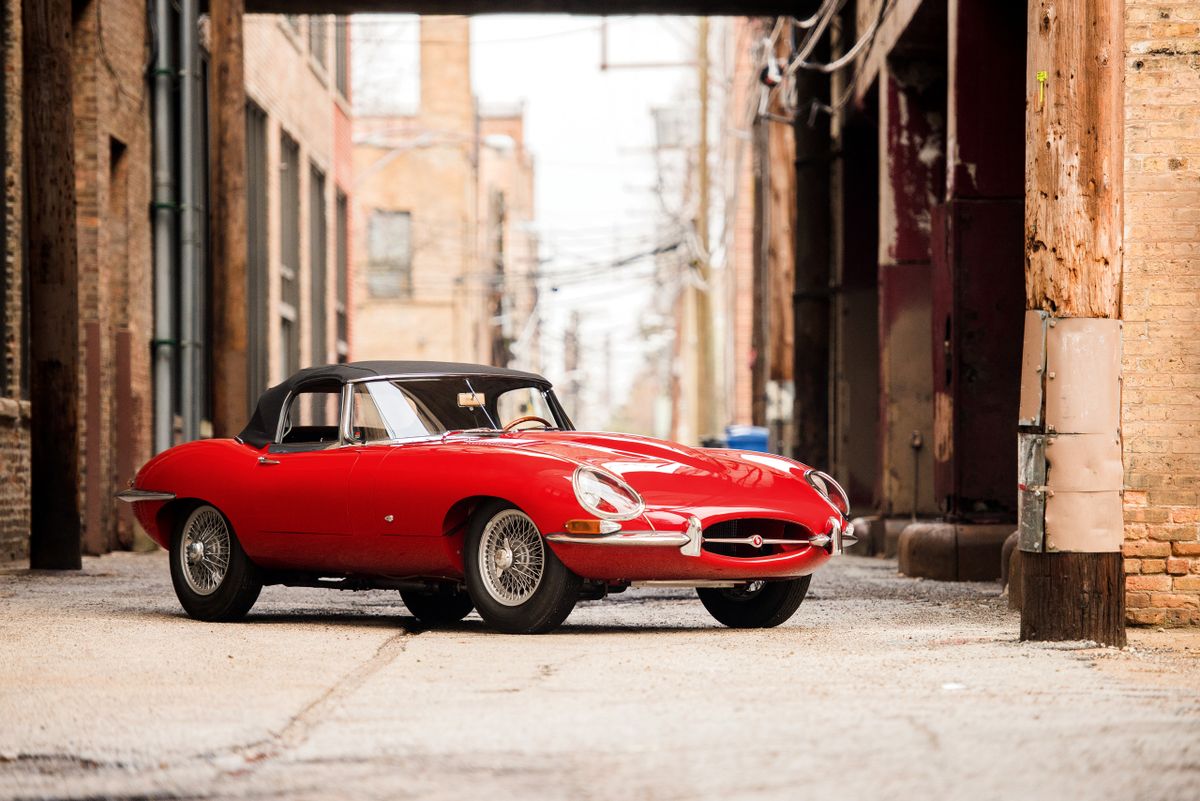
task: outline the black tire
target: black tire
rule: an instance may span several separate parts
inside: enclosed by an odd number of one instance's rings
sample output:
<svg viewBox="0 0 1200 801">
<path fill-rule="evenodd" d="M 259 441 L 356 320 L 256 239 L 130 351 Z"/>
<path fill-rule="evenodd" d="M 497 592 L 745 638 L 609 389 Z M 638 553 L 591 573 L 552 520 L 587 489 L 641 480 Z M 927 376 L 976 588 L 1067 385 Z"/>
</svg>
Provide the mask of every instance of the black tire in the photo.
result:
<svg viewBox="0 0 1200 801">
<path fill-rule="evenodd" d="M 547 632 L 559 626 L 570 614 L 578 599 L 582 579 L 564 566 L 557 558 L 525 514 L 514 506 L 500 501 L 482 505 L 472 517 L 464 548 L 464 567 L 467 589 L 478 613 L 489 626 L 506 633 L 534 634 Z M 541 570 L 533 589 L 522 600 L 505 603 L 497 600 L 496 579 L 487 581 L 481 571 L 480 558 L 481 544 L 490 526 L 499 526 L 507 523 L 523 526 L 531 545 L 536 542 L 542 558 Z M 516 558 L 510 551 L 509 559 Z"/>
<path fill-rule="evenodd" d="M 227 518 L 213 505 L 201 503 L 190 508 L 179 519 L 172 536 L 170 552 L 170 566 L 173 585 L 182 606 L 189 616 L 204 621 L 234 621 L 244 618 L 256 601 L 263 587 L 259 571 L 245 554 Z M 224 525 L 227 536 L 227 566 L 213 588 L 205 593 L 193 586 L 198 581 L 185 575 L 185 557 L 183 551 L 183 542 L 191 525 L 193 536 L 201 522 L 205 519 L 214 526 L 219 522 Z M 221 555 L 223 546 L 219 545 L 212 550 Z"/>
<path fill-rule="evenodd" d="M 798 609 L 805 597 L 811 581 L 811 576 L 805 576 L 798 579 L 764 582 L 756 588 L 757 582 L 730 589 L 698 588 L 697 593 L 704 606 L 717 621 L 731 628 L 768 628 L 777 626 L 788 620 Z"/>
<path fill-rule="evenodd" d="M 400 595 L 409 612 L 423 624 L 429 626 L 447 625 L 459 622 L 474 609 L 474 605 L 470 597 L 466 592 L 448 589 L 429 592 L 401 591 Z"/>
</svg>

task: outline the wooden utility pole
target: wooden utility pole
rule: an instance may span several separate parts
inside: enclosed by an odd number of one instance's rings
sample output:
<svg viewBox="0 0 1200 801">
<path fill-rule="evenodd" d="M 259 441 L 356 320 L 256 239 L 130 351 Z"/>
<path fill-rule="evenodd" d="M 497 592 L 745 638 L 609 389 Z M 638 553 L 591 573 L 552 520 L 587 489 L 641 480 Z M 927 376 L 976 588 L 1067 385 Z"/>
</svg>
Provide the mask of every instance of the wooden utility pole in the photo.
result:
<svg viewBox="0 0 1200 801">
<path fill-rule="evenodd" d="M 247 299 L 247 267 L 248 261 L 246 187 L 246 103 L 243 55 L 244 0 L 211 0 L 209 7 L 211 24 L 210 109 L 212 125 L 210 227 L 212 275 L 213 367 L 213 435 L 231 437 L 241 428 L 249 412 L 247 330 L 249 323 Z"/>
<path fill-rule="evenodd" d="M 1045 443 L 1045 457 L 1028 460 L 1045 472 L 1042 488 L 1022 475 L 1021 561 L 1023 577 L 1022 640 L 1091 640 L 1106 644 L 1124 645 L 1124 581 L 1121 551 L 1119 388 L 1120 342 L 1119 326 L 1123 244 L 1123 0 L 1029 0 L 1027 22 L 1025 252 L 1027 319 L 1022 394 L 1023 463 L 1030 439 Z M 1093 430 L 1098 407 L 1105 407 L 1103 431 Z M 1105 481 L 1095 467 L 1116 460 Z"/>
<path fill-rule="evenodd" d="M 697 58 L 699 102 L 697 173 L 698 206 L 695 227 L 701 253 L 698 260 L 698 272 L 703 285 L 695 290 L 695 306 L 697 333 L 697 365 L 696 396 L 698 429 L 695 433 L 701 439 L 718 435 L 721 431 L 718 416 L 718 398 L 722 396 L 715 385 L 715 364 L 713 344 L 713 288 L 709 248 L 709 199 L 710 191 L 708 126 L 709 120 L 709 33 L 710 23 L 708 17 L 700 17 L 698 27 L 698 45 Z"/>
<path fill-rule="evenodd" d="M 27 0 L 22 4 L 23 42 L 25 201 L 25 241 L 29 273 L 30 385 L 32 406 L 31 435 L 31 517 L 30 564 L 35 569 L 80 569 L 81 561 L 79 393 L 79 311 L 72 89 L 72 5 L 70 0 Z"/>
</svg>

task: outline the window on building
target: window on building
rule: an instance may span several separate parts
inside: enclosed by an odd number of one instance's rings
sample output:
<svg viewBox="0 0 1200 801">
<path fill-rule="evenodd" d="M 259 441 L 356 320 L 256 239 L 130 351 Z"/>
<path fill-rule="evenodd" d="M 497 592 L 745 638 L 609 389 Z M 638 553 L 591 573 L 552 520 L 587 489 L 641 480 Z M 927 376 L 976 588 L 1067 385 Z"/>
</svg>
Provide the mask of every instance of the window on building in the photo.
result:
<svg viewBox="0 0 1200 801">
<path fill-rule="evenodd" d="M 411 214 L 406 211 L 376 210 L 371 213 L 368 224 L 368 289 L 371 296 L 390 298 L 412 296 L 412 253 Z"/>
<path fill-rule="evenodd" d="M 249 391 L 248 401 L 251 405 L 270 384 L 268 341 L 268 289 L 269 283 L 268 216 L 269 212 L 267 158 L 268 136 L 266 112 L 251 101 L 246 107 L 247 131 L 247 240 L 248 248 L 247 281 L 249 324 L 248 331 Z"/>
<path fill-rule="evenodd" d="M 337 351 L 339 363 L 345 361 L 348 355 L 348 293 L 349 241 L 348 233 L 349 223 L 348 216 L 349 212 L 347 195 L 338 190 L 336 198 L 335 242 L 336 274 L 335 298 Z"/>
<path fill-rule="evenodd" d="M 327 19 L 323 16 L 310 16 L 308 25 L 309 35 L 309 49 L 312 57 L 324 68 L 327 64 Z"/>
<path fill-rule="evenodd" d="M 334 64 L 336 89 L 344 97 L 349 97 L 349 63 L 348 44 L 349 30 L 347 18 L 339 15 L 335 18 L 334 31 Z"/>
<path fill-rule="evenodd" d="M 315 365 L 325 364 L 328 360 L 327 333 L 327 241 L 325 187 L 325 175 L 314 165 L 310 165 L 309 231 L 310 247 L 310 308 L 311 330 L 311 363 Z M 313 404 L 313 422 L 317 425 L 325 424 L 325 405 Z"/>
<path fill-rule="evenodd" d="M 284 377 L 289 376 L 299 369 L 300 353 L 299 344 L 300 328 L 299 311 L 300 303 L 299 280 L 300 240 L 300 173 L 301 167 L 299 144 L 285 132 L 281 135 L 279 174 L 280 198 L 281 253 L 280 274 L 281 298 L 280 308 L 281 326 L 281 370 Z"/>
</svg>

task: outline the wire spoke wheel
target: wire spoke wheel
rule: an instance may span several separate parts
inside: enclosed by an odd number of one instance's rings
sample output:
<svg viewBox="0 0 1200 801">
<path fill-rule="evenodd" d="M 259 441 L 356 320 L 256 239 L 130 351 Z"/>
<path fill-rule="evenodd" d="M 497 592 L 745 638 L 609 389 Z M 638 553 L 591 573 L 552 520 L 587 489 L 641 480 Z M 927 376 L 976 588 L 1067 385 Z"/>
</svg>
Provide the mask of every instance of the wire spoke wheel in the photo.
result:
<svg viewBox="0 0 1200 801">
<path fill-rule="evenodd" d="M 504 606 L 518 606 L 529 600 L 536 592 L 544 574 L 546 557 L 545 548 L 540 533 L 528 516 L 516 509 L 506 509 L 492 518 L 483 530 L 478 553 L 478 566 L 485 590 L 492 599 Z"/>
<path fill-rule="evenodd" d="M 199 596 L 209 596 L 221 586 L 229 567 L 231 548 L 230 530 L 223 516 L 211 506 L 202 506 L 193 511 L 183 527 L 179 552 L 179 561 L 182 575 L 188 587 Z"/>
</svg>

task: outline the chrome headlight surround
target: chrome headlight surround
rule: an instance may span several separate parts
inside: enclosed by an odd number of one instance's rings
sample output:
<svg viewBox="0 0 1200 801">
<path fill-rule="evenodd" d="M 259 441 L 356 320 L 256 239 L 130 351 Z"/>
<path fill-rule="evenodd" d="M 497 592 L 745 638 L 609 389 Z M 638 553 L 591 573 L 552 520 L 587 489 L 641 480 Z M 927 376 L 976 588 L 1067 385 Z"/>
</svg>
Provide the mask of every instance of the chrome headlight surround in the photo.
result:
<svg viewBox="0 0 1200 801">
<path fill-rule="evenodd" d="M 577 467 L 572 476 L 572 485 L 577 502 L 589 513 L 604 520 L 621 521 L 637 518 L 644 512 L 645 504 L 640 494 L 620 478 L 608 472 L 590 466 L 582 465 Z M 616 509 L 623 505 L 629 507 L 625 511 L 607 512 L 597 507 L 600 500 L 605 500 Z M 612 497 L 600 497 L 597 492 L 597 484 L 602 488 L 606 488 L 617 493 L 618 503 L 614 502 Z M 597 482 L 585 487 L 588 481 Z"/>
<path fill-rule="evenodd" d="M 820 494 L 839 512 L 845 517 L 849 518 L 850 506 L 848 495 L 838 482 L 825 472 L 814 469 L 809 469 L 804 476 L 809 485 Z"/>
</svg>

